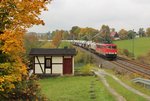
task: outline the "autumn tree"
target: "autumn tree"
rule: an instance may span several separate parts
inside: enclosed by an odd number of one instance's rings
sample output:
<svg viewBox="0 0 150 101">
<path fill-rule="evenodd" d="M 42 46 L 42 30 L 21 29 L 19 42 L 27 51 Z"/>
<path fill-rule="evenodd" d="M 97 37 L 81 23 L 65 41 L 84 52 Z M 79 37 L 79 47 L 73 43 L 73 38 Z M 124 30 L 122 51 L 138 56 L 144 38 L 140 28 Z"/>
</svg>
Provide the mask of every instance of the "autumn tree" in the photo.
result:
<svg viewBox="0 0 150 101">
<path fill-rule="evenodd" d="M 63 29 L 62 38 L 64 40 L 68 40 L 70 37 L 70 35 L 68 31 L 64 31 Z"/>
<path fill-rule="evenodd" d="M 30 50 L 32 49 L 30 48 L 37 48 L 41 47 L 41 44 L 42 46 L 44 42 L 40 42 L 39 39 L 39 35 L 37 33 L 33 32 L 28 32 L 30 33 L 26 33 L 24 36 L 24 46 L 26 51 L 26 55 L 28 55 Z"/>
<path fill-rule="evenodd" d="M 122 39 L 127 39 L 128 35 L 127 37 L 128 33 L 128 31 L 124 30 L 126 29 L 122 29 L 118 32 L 120 39 L 124 40 Z"/>
<path fill-rule="evenodd" d="M 78 39 L 80 30 L 80 27 L 76 26 L 73 26 L 70 31 L 71 36 L 72 34 L 72 39 Z"/>
<path fill-rule="evenodd" d="M 147 28 L 146 30 L 146 34 L 149 38 L 150 36 L 150 28 Z"/>
<path fill-rule="evenodd" d="M 93 28 L 88 27 L 84 28 L 80 28 L 80 33 L 79 31 L 80 37 L 78 38 L 82 39 L 87 40 L 92 40 L 93 36 L 98 33 L 98 30 L 97 30 Z"/>
<path fill-rule="evenodd" d="M 101 37 L 103 38 L 103 42 L 107 43 L 111 43 L 112 41 L 110 35 L 110 29 L 108 25 L 102 25 L 101 29 L 100 30 Z"/>
<path fill-rule="evenodd" d="M 112 28 L 111 27 L 110 32 L 116 32 L 115 29 L 116 28 Z"/>
<path fill-rule="evenodd" d="M 59 45 L 62 39 L 63 32 L 64 31 L 60 30 L 61 31 L 57 30 L 55 35 L 54 35 L 52 39 L 51 46 L 53 48 L 57 48 Z"/>
<path fill-rule="evenodd" d="M 34 25 L 44 24 L 43 20 L 42 20 L 37 16 L 40 15 L 43 10 L 47 10 L 46 8 L 46 4 L 51 1 L 43 0 L 1 0 L 0 3 L 0 57 L 2 57 L 2 61 L 0 61 L 0 97 L 6 98 L 10 98 L 16 96 L 18 84 L 19 84 L 27 78 L 25 78 L 27 75 L 26 64 L 23 59 L 23 55 L 25 51 L 23 45 L 24 45 L 23 42 L 24 33 L 26 32 L 26 29 L 31 27 Z M 21 92 L 21 89 L 19 94 L 24 93 L 24 95 L 29 94 L 29 95 L 31 94 L 24 89 L 23 88 Z"/>
</svg>

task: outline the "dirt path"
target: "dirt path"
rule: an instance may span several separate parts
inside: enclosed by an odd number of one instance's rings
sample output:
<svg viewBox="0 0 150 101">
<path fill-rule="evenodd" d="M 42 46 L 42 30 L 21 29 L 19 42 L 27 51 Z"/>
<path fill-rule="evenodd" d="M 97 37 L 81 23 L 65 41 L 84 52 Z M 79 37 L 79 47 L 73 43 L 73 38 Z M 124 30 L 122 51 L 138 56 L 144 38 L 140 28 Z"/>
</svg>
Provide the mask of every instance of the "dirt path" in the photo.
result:
<svg viewBox="0 0 150 101">
<path fill-rule="evenodd" d="M 147 95 L 142 93 L 139 91 L 127 85 L 120 80 L 116 77 L 113 75 L 108 73 L 103 70 L 100 69 L 96 72 L 100 75 L 103 75 L 101 74 L 106 75 L 107 75 L 111 77 L 124 87 L 130 91 L 132 91 L 132 92 L 145 98 L 149 101 L 150 101 L 150 96 Z M 103 78 L 104 78 L 104 77 L 103 76 Z"/>
<path fill-rule="evenodd" d="M 95 74 L 99 76 L 101 79 L 101 80 L 111 94 L 114 95 L 117 101 L 126 101 L 126 99 L 118 93 L 112 88 L 110 87 L 107 81 L 104 76 L 105 74 L 102 72 L 96 71 Z"/>
</svg>

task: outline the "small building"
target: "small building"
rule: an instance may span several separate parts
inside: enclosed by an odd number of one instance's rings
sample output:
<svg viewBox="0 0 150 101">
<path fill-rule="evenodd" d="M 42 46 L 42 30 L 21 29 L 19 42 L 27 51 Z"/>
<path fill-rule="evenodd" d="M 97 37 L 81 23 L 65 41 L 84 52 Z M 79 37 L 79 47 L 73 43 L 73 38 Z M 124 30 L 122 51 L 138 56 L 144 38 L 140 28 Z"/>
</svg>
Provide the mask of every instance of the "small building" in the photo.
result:
<svg viewBox="0 0 150 101">
<path fill-rule="evenodd" d="M 66 48 L 62 49 L 52 49 L 38 48 L 35 48 L 31 49 L 31 50 L 29 54 L 33 59 L 32 63 L 33 71 L 34 74 L 43 74 L 41 75 L 46 74 L 55 74 L 53 75 L 57 74 L 64 75 L 69 74 L 73 75 L 74 73 L 74 57 L 76 54 L 76 50 L 74 49 L 70 49 Z"/>
<path fill-rule="evenodd" d="M 112 32 L 111 31 L 110 36 L 113 40 L 119 40 L 120 38 L 119 39 L 119 34 L 116 32 Z"/>
</svg>

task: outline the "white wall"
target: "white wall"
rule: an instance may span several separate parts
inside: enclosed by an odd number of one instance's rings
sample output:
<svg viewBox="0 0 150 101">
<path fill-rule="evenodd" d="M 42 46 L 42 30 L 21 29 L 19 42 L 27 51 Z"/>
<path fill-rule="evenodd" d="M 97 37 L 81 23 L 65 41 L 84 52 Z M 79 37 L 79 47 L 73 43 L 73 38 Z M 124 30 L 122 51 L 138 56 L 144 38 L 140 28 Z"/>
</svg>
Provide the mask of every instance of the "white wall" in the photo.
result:
<svg viewBox="0 0 150 101">
<path fill-rule="evenodd" d="M 63 73 L 63 65 L 61 64 L 53 64 L 52 67 L 52 73 L 58 73 L 62 75 Z"/>
<path fill-rule="evenodd" d="M 35 64 L 35 73 L 40 74 L 42 74 L 43 73 L 39 64 Z M 43 70 L 44 72 L 44 64 L 41 64 Z"/>
<path fill-rule="evenodd" d="M 52 63 L 63 63 L 63 57 L 52 57 Z"/>
<path fill-rule="evenodd" d="M 47 68 L 46 70 L 46 74 L 51 74 L 51 69 Z"/>
<path fill-rule="evenodd" d="M 40 62 L 40 63 L 44 63 L 44 57 L 39 57 L 38 55 L 38 58 Z M 38 61 L 36 57 L 35 58 L 35 63 L 38 63 Z"/>
</svg>

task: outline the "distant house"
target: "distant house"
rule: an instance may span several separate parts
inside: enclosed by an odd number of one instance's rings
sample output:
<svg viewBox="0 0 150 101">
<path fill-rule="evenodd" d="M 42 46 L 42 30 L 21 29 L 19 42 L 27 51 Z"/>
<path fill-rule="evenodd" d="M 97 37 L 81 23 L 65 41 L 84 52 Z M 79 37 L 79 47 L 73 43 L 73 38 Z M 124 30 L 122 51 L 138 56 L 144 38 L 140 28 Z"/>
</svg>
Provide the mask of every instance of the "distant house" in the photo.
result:
<svg viewBox="0 0 150 101">
<path fill-rule="evenodd" d="M 36 74 L 58 74 L 62 75 L 69 74 L 73 75 L 74 73 L 74 57 L 76 54 L 76 50 L 74 49 L 67 49 L 69 48 L 62 49 L 48 49 L 38 48 L 35 48 L 31 49 L 31 50 L 29 54 L 33 59 L 32 65 L 33 69 L 33 73 Z"/>
<path fill-rule="evenodd" d="M 113 40 L 119 40 L 120 38 L 119 39 L 119 34 L 116 32 L 112 32 L 111 31 L 110 36 Z"/>
<path fill-rule="evenodd" d="M 139 33 L 136 33 L 136 34 L 135 38 L 139 38 L 140 37 Z"/>
</svg>

